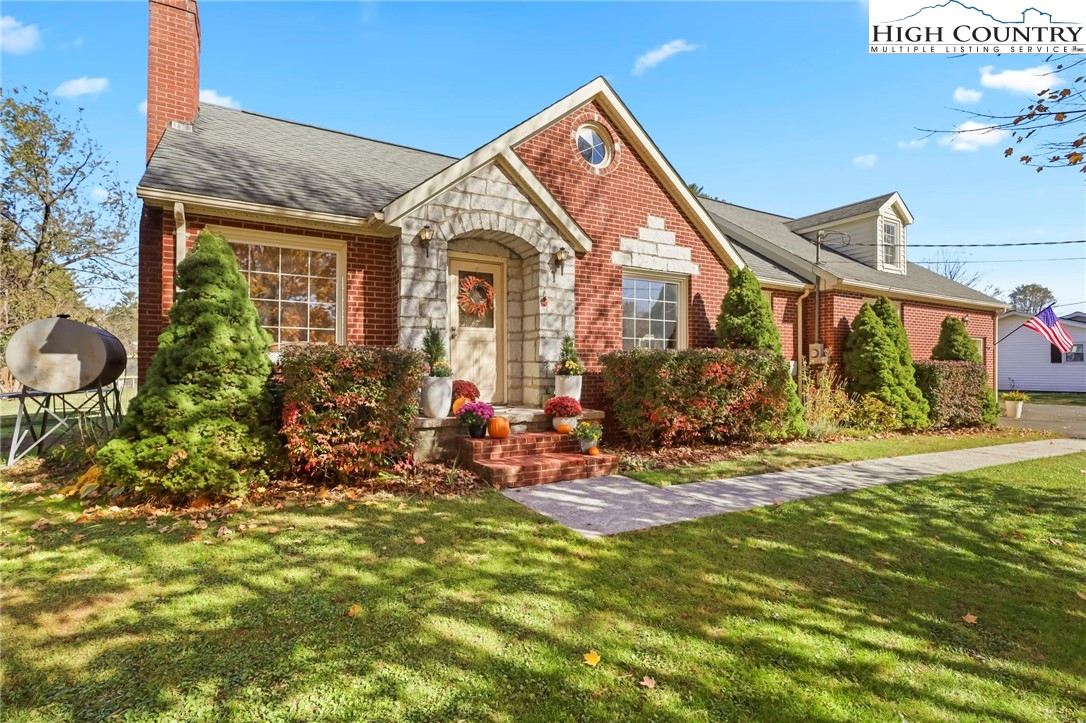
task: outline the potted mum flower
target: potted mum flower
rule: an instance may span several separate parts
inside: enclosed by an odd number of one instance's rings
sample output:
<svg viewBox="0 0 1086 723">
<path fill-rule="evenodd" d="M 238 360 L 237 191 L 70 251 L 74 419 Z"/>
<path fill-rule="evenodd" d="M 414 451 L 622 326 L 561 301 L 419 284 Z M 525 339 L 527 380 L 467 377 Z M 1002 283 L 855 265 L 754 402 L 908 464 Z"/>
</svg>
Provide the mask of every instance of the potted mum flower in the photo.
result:
<svg viewBox="0 0 1086 723">
<path fill-rule="evenodd" d="M 578 401 L 568 396 L 556 396 L 547 401 L 544 407 L 544 413 L 552 417 L 552 423 L 556 431 L 567 433 L 572 432 L 582 411 L 582 407 Z"/>
<path fill-rule="evenodd" d="M 468 429 L 469 436 L 473 438 L 482 438 L 486 436 L 487 426 L 488 421 L 494 416 L 494 409 L 490 404 L 479 401 L 471 401 L 462 405 L 456 413 L 460 423 Z"/>
<path fill-rule="evenodd" d="M 445 359 L 446 350 L 443 333 L 431 325 L 427 329 L 422 342 L 422 350 L 429 363 L 429 375 L 424 379 L 421 394 L 421 404 L 424 415 L 430 418 L 443 418 L 447 416 L 453 400 L 452 369 Z"/>
<path fill-rule="evenodd" d="M 579 441 L 582 453 L 588 453 L 593 447 L 597 447 L 602 436 L 602 426 L 599 422 L 581 421 L 576 426 L 570 434 Z"/>
<path fill-rule="evenodd" d="M 584 366 L 579 360 L 575 347 L 573 338 L 569 335 L 564 335 L 560 357 L 554 369 L 555 377 L 555 396 L 566 396 L 578 401 L 581 395 L 583 374 L 585 370 Z"/>
</svg>

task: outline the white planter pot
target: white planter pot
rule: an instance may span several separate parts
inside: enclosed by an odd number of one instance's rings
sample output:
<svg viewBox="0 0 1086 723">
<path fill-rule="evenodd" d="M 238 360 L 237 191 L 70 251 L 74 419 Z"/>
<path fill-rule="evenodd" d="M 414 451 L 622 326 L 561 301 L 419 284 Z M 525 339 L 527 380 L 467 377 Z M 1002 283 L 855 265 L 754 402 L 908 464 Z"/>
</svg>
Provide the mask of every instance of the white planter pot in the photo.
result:
<svg viewBox="0 0 1086 723">
<path fill-rule="evenodd" d="M 581 452 L 587 454 L 592 447 L 598 446 L 600 440 L 593 439 L 587 440 L 579 440 L 580 444 Z"/>
<path fill-rule="evenodd" d="M 572 375 L 564 376 L 560 375 L 555 377 L 555 396 L 567 396 L 573 398 L 579 402 L 582 388 L 582 375 Z"/>
<path fill-rule="evenodd" d="M 554 428 L 557 432 L 562 426 L 567 426 L 571 429 L 575 428 L 578 422 L 578 417 L 552 417 L 552 423 Z"/>
<path fill-rule="evenodd" d="M 421 404 L 423 413 L 426 417 L 437 419 L 448 416 L 452 402 L 452 391 L 453 381 L 452 377 L 425 377 L 421 392 Z"/>
<path fill-rule="evenodd" d="M 1005 416 L 1016 419 L 1021 418 L 1023 403 L 1022 401 L 1004 401 Z"/>
</svg>

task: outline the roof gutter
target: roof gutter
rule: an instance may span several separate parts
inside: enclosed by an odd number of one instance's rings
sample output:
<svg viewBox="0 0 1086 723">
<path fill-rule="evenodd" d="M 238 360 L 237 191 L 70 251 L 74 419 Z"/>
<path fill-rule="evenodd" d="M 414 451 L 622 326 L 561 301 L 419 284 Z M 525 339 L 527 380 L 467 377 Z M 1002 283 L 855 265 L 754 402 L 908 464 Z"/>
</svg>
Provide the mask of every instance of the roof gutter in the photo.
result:
<svg viewBox="0 0 1086 723">
<path fill-rule="evenodd" d="M 896 297 L 925 302 L 988 310 L 1001 312 L 1007 308 L 1006 303 L 997 301 L 987 302 L 939 295 L 932 293 L 924 293 L 900 289 L 894 287 L 860 282 L 849 279 L 841 279 L 835 290 L 863 293 L 875 291 L 887 293 Z"/>
<path fill-rule="evenodd" d="M 345 215 L 283 207 L 274 205 L 258 204 L 231 199 L 139 186 L 136 195 L 146 202 L 169 209 L 177 203 L 183 203 L 188 213 L 203 211 L 270 218 L 280 223 L 288 219 L 303 225 L 332 226 L 350 229 L 357 233 L 381 236 L 393 236 L 399 232 L 384 225 L 383 216 L 379 211 L 366 217 Z"/>
</svg>

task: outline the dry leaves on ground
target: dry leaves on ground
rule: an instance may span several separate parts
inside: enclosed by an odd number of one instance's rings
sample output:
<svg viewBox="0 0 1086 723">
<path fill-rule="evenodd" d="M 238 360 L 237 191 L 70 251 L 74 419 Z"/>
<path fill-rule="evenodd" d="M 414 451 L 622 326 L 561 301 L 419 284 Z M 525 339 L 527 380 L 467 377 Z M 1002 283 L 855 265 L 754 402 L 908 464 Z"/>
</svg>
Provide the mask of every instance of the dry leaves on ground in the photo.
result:
<svg viewBox="0 0 1086 723">
<path fill-rule="evenodd" d="M 595 650 L 591 650 L 583 654 L 584 663 L 594 668 L 601 660 L 601 656 Z"/>
<path fill-rule="evenodd" d="M 977 616 L 971 613 L 968 613 L 961 618 L 968 624 L 973 625 L 977 624 L 978 620 Z"/>
<path fill-rule="evenodd" d="M 640 680 L 640 685 L 644 687 L 649 689 L 653 689 L 656 687 L 656 683 L 655 679 L 650 676 L 645 675 L 641 681 Z"/>
</svg>

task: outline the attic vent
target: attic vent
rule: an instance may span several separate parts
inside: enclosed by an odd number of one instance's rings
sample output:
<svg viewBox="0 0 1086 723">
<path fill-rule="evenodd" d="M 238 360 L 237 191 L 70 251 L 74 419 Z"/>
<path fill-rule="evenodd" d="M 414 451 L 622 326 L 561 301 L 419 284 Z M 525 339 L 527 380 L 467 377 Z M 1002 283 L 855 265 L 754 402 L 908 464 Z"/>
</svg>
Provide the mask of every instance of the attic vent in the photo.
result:
<svg viewBox="0 0 1086 723">
<path fill-rule="evenodd" d="M 175 130 L 187 132 L 193 132 L 193 125 L 190 123 L 185 123 L 178 121 L 174 120 L 170 122 L 170 127 Z"/>
</svg>

